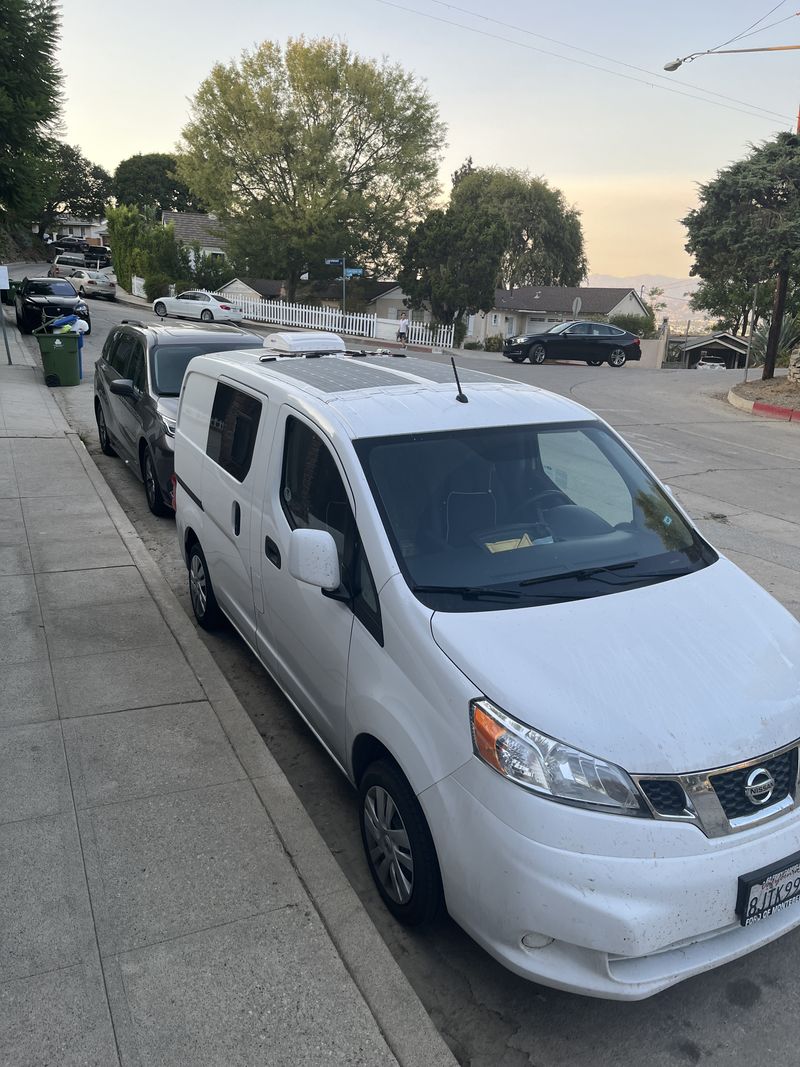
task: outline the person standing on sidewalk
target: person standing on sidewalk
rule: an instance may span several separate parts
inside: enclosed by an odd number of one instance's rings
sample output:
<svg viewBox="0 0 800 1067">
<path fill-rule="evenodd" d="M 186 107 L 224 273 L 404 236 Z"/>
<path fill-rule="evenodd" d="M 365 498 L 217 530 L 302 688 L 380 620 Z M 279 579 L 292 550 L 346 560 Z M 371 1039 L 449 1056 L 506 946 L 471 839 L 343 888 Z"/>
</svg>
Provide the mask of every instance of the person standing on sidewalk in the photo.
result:
<svg viewBox="0 0 800 1067">
<path fill-rule="evenodd" d="M 406 344 L 408 338 L 409 322 L 406 312 L 404 310 L 398 323 L 396 338 L 397 341 Z"/>
</svg>

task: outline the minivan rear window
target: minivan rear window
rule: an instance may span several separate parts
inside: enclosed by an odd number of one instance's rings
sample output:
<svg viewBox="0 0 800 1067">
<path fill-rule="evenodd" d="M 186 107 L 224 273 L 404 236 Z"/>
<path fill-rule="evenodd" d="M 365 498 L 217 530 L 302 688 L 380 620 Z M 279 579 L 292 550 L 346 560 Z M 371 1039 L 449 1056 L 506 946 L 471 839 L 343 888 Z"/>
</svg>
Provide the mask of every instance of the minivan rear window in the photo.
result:
<svg viewBox="0 0 800 1067">
<path fill-rule="evenodd" d="M 220 382 L 216 388 L 209 429 L 206 451 L 209 458 L 242 483 L 250 470 L 262 405 L 257 398 Z"/>
</svg>

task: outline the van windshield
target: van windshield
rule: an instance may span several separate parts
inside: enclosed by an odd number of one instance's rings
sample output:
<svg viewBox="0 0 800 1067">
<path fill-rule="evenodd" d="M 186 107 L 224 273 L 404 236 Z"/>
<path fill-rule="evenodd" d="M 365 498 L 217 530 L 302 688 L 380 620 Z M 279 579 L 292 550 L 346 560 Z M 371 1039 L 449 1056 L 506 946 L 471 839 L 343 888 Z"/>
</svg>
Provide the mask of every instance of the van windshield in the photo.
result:
<svg viewBox="0 0 800 1067">
<path fill-rule="evenodd" d="M 151 380 L 154 392 L 157 396 L 172 397 L 179 396 L 182 383 L 189 361 L 196 356 L 219 351 L 263 347 L 262 339 L 254 335 L 242 335 L 226 345 L 218 341 L 204 343 L 174 344 L 158 346 L 151 351 Z"/>
<path fill-rule="evenodd" d="M 504 427 L 354 441 L 402 573 L 419 599 L 436 610 L 457 611 L 520 607 L 593 597 L 675 578 L 711 564 L 718 558 L 634 456 L 614 435 L 594 422 Z"/>
</svg>

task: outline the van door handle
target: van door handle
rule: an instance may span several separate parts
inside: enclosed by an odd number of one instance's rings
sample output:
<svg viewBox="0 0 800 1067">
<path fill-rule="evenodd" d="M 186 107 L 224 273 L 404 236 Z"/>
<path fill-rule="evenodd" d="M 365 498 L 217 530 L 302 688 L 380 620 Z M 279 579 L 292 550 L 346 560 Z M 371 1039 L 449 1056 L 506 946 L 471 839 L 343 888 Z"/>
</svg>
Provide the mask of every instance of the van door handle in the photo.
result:
<svg viewBox="0 0 800 1067">
<path fill-rule="evenodd" d="M 281 566 L 281 556 L 280 551 L 276 543 L 268 536 L 265 537 L 264 548 L 266 557 L 275 567 L 280 568 Z"/>
<path fill-rule="evenodd" d="M 234 501 L 232 509 L 233 527 L 235 536 L 239 537 L 241 526 L 241 509 L 238 501 Z"/>
</svg>

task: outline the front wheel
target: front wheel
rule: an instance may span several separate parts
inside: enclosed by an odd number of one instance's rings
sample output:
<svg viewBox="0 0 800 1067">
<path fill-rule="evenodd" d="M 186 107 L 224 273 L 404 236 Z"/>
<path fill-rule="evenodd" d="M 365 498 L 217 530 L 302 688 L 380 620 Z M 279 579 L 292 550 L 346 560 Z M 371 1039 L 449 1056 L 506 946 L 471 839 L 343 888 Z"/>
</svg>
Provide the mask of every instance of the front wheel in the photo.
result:
<svg viewBox="0 0 800 1067">
<path fill-rule="evenodd" d="M 170 511 L 164 502 L 158 480 L 155 464 L 149 449 L 145 448 L 143 456 L 142 471 L 148 507 L 153 514 L 158 517 L 165 517 Z"/>
<path fill-rule="evenodd" d="M 159 300 L 154 306 L 154 311 L 156 315 L 162 318 L 167 317 L 167 310 L 165 304 Z"/>
<path fill-rule="evenodd" d="M 111 443 L 102 407 L 98 399 L 95 408 L 96 420 L 100 445 L 103 454 L 110 457 L 116 456 L 117 454 Z"/>
<path fill-rule="evenodd" d="M 208 309 L 203 309 L 200 316 L 201 321 L 208 323 L 213 321 L 213 316 L 212 312 Z"/>
<path fill-rule="evenodd" d="M 593 367 L 597 367 L 602 365 L 604 361 L 596 359 L 590 359 L 586 361 L 588 365 Z"/>
<path fill-rule="evenodd" d="M 627 356 L 623 349 L 617 348 L 612 351 L 608 360 L 610 366 L 617 368 L 623 367 L 627 361 Z"/>
<path fill-rule="evenodd" d="M 207 564 L 199 543 L 195 542 L 190 549 L 188 561 L 190 598 L 194 615 L 199 625 L 206 630 L 216 629 L 222 621 L 222 615 L 216 600 L 208 571 Z"/>
<path fill-rule="evenodd" d="M 386 758 L 370 765 L 359 784 L 361 834 L 369 868 L 379 893 L 391 914 L 404 925 L 417 926 L 433 921 L 441 910 L 443 897 L 440 871 L 434 845 L 423 811 L 408 782 L 397 766 Z"/>
<path fill-rule="evenodd" d="M 530 362 L 537 365 L 541 365 L 546 360 L 546 350 L 544 345 L 540 343 L 537 343 L 530 348 L 529 353 Z"/>
<path fill-rule="evenodd" d="M 521 355 L 513 355 L 509 357 L 513 363 L 519 364 L 525 362 L 525 356 Z"/>
</svg>

